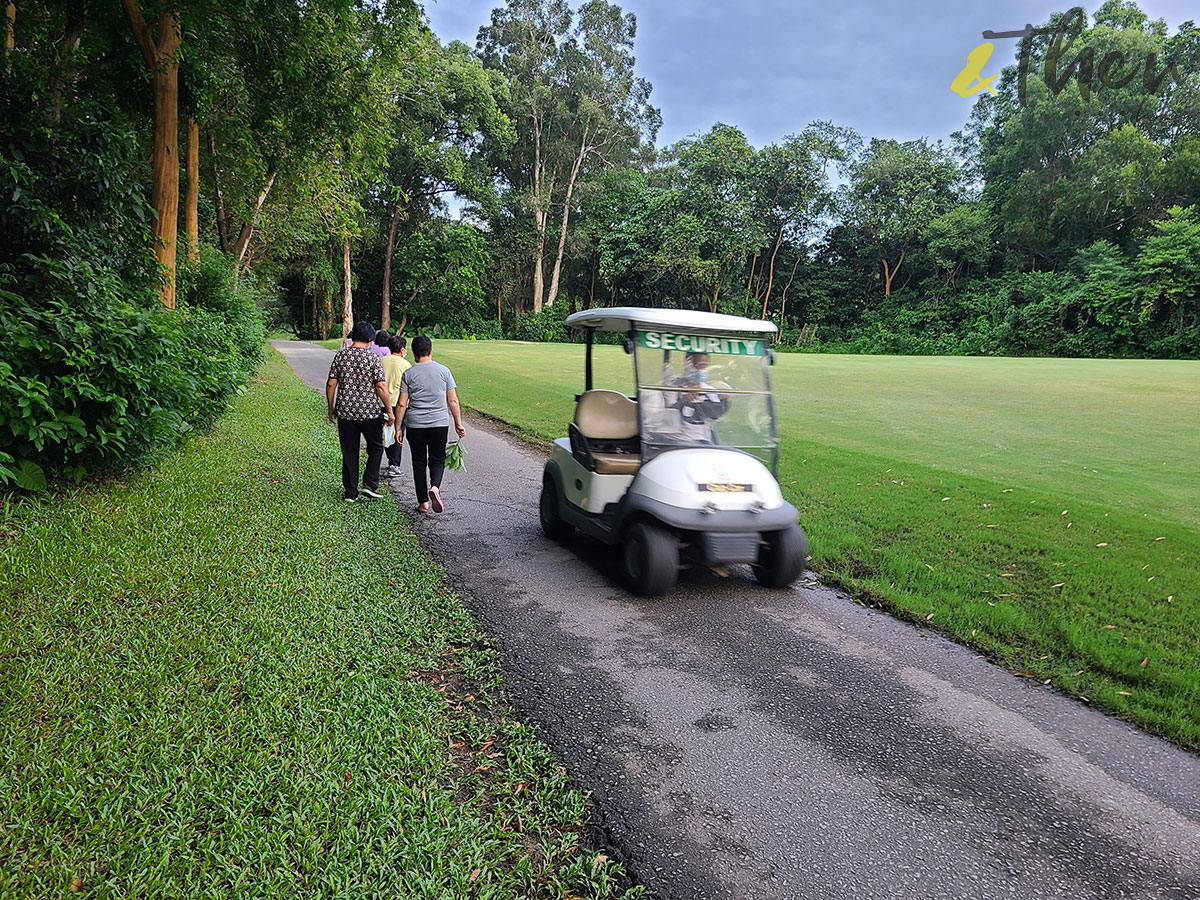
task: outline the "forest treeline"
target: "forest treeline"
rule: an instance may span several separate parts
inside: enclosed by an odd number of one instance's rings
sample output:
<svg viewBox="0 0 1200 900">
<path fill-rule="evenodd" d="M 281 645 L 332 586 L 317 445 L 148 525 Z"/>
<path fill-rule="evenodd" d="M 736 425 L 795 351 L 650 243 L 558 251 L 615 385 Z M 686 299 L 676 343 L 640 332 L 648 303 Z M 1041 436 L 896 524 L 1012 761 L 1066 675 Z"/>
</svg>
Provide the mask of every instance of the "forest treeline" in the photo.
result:
<svg viewBox="0 0 1200 900">
<path fill-rule="evenodd" d="M 47 470 L 81 474 L 100 464 L 146 458 L 214 415 L 260 358 L 264 326 L 320 338 L 339 335 L 358 317 L 387 328 L 450 337 L 563 339 L 566 314 L 593 305 L 679 306 L 773 319 L 783 348 L 869 352 L 1196 358 L 1200 341 L 1200 29 L 1150 20 L 1134 3 L 1109 0 L 1090 17 L 1061 13 L 1027 41 L 948 142 L 861 135 L 835 122 L 800 122 L 779 142 L 754 148 L 735 124 L 721 123 L 668 147 L 655 146 L 661 116 L 635 63 L 636 19 L 606 0 L 506 0 L 480 29 L 475 47 L 439 41 L 412 0 L 121 0 L 15 0 L 6 4 L 0 155 L 0 479 L 36 488 Z"/>
</svg>

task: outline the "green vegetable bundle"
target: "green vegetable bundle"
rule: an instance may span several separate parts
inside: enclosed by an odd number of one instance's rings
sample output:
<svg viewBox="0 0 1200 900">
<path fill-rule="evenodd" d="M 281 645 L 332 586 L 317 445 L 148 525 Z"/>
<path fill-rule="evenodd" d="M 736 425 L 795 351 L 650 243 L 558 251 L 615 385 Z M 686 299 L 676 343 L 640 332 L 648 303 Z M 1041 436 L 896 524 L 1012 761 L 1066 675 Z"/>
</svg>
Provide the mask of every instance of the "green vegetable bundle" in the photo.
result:
<svg viewBox="0 0 1200 900">
<path fill-rule="evenodd" d="M 446 467 L 455 472 L 459 472 L 464 468 L 465 462 L 465 453 L 462 441 L 460 440 L 448 445 L 446 453 Z"/>
</svg>

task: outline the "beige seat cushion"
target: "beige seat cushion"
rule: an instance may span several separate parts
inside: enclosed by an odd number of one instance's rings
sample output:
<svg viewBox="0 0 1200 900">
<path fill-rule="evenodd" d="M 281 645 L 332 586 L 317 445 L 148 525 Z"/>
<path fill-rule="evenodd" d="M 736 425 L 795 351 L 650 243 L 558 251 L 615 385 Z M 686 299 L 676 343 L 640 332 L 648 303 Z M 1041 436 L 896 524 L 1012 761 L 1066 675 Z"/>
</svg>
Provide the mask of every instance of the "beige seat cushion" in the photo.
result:
<svg viewBox="0 0 1200 900">
<path fill-rule="evenodd" d="M 591 390 L 584 393 L 578 401 L 575 416 L 575 423 L 586 438 L 600 440 L 619 440 L 632 439 L 638 435 L 638 416 L 636 403 L 617 391 L 605 390 Z"/>
<path fill-rule="evenodd" d="M 640 457 L 635 454 L 596 453 L 592 455 L 595 462 L 595 472 L 599 474 L 620 475 L 632 475 L 636 473 L 640 464 Z"/>
</svg>

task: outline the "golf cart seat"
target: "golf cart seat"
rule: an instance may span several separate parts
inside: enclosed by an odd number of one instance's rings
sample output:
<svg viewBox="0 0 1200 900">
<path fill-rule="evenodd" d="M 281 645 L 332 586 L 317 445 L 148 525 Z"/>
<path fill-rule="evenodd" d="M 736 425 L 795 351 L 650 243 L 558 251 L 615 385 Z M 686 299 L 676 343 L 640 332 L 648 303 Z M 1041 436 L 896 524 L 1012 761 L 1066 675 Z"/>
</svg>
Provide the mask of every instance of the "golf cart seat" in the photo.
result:
<svg viewBox="0 0 1200 900">
<path fill-rule="evenodd" d="M 639 426 L 637 404 L 620 392 L 609 390 L 589 390 L 580 396 L 576 406 L 575 420 L 569 427 L 569 436 L 573 455 L 585 468 L 598 474 L 633 475 L 640 466 Z"/>
</svg>

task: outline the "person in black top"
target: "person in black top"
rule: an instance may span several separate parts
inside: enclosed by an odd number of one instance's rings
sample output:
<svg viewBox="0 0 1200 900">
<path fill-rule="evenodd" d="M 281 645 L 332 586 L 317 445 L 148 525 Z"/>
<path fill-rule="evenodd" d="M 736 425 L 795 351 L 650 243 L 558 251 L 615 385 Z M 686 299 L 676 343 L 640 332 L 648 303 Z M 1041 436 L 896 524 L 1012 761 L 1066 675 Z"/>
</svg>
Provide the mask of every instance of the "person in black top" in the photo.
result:
<svg viewBox="0 0 1200 900">
<path fill-rule="evenodd" d="M 353 502 L 359 494 L 358 473 L 360 438 L 365 438 L 367 446 L 367 460 L 362 479 L 362 493 L 371 499 L 384 496 L 379 491 L 379 465 L 384 452 L 383 437 L 383 423 L 394 424 L 395 419 L 380 359 L 369 348 L 377 332 L 369 322 L 361 321 L 355 324 L 350 334 L 352 345 L 335 353 L 326 386 L 329 420 L 337 423 L 342 459 L 342 477 L 345 501 Z"/>
</svg>

